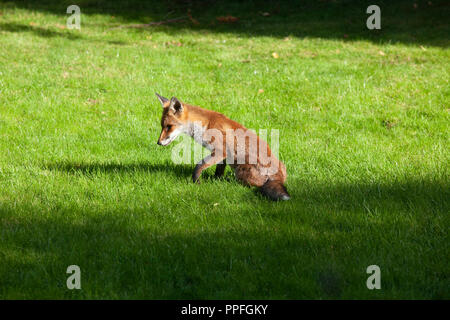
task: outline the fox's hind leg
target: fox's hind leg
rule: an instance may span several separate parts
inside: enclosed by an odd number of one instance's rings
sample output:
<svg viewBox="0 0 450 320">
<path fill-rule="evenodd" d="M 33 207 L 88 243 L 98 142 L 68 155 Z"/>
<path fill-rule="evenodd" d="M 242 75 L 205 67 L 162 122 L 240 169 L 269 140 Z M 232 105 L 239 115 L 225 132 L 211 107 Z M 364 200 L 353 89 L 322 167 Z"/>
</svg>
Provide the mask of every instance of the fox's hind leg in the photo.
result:
<svg viewBox="0 0 450 320">
<path fill-rule="evenodd" d="M 235 168 L 235 175 L 238 180 L 245 185 L 250 186 L 254 186 L 261 187 L 268 180 L 268 176 L 261 175 L 254 165 L 247 164 L 243 164 L 241 165 L 237 165 Z"/>
</svg>

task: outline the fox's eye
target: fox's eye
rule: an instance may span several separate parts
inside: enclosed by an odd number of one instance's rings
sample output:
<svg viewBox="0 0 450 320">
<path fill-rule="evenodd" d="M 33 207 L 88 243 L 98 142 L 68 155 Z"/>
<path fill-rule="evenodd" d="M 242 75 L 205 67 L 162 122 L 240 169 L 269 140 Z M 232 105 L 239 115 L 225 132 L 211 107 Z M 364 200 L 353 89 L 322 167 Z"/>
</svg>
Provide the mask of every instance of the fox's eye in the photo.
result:
<svg viewBox="0 0 450 320">
<path fill-rule="evenodd" d="M 172 127 L 172 125 L 169 125 L 166 127 L 167 131 L 169 131 Z"/>
</svg>

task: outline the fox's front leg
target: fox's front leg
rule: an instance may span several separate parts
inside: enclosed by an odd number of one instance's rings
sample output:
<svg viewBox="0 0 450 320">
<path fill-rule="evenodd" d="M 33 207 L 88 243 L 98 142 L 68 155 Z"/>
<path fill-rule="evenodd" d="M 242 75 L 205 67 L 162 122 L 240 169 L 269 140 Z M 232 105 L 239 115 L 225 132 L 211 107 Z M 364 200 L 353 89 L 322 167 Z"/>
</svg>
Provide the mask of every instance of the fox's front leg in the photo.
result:
<svg viewBox="0 0 450 320">
<path fill-rule="evenodd" d="M 216 164 L 221 165 L 220 162 L 224 160 L 226 158 L 222 156 L 218 156 L 214 153 L 212 153 L 199 162 L 196 166 L 194 170 L 192 178 L 194 183 L 198 183 L 198 180 L 203 170 L 204 170 L 211 166 Z"/>
<path fill-rule="evenodd" d="M 226 168 L 226 163 L 221 163 L 217 164 L 215 173 L 215 177 L 218 178 L 223 176 Z"/>
</svg>

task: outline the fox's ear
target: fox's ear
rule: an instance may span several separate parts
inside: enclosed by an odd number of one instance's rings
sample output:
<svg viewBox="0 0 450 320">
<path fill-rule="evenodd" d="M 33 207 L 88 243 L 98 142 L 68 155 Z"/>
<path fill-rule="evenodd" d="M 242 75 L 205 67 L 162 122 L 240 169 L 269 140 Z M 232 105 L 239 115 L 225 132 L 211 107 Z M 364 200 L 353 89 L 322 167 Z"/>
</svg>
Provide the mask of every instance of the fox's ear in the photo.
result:
<svg viewBox="0 0 450 320">
<path fill-rule="evenodd" d="M 164 106 L 164 105 L 168 100 L 167 98 L 163 97 L 157 93 L 155 92 L 156 95 L 162 106 L 163 108 Z"/>
<path fill-rule="evenodd" d="M 176 97 L 172 97 L 170 102 L 170 106 L 169 108 L 175 113 L 181 113 L 183 112 L 183 108 L 182 104 Z"/>
</svg>

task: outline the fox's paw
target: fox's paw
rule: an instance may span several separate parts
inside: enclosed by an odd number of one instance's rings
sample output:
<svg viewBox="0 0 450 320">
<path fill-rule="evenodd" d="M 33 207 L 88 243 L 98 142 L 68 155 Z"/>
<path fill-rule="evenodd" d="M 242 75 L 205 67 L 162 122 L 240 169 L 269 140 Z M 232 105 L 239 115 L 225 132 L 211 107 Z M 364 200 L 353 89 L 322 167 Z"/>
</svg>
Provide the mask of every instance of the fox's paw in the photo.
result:
<svg viewBox="0 0 450 320">
<path fill-rule="evenodd" d="M 199 181 L 200 175 L 201 174 L 197 174 L 195 172 L 192 177 L 193 183 L 200 184 L 200 179 Z"/>
</svg>

